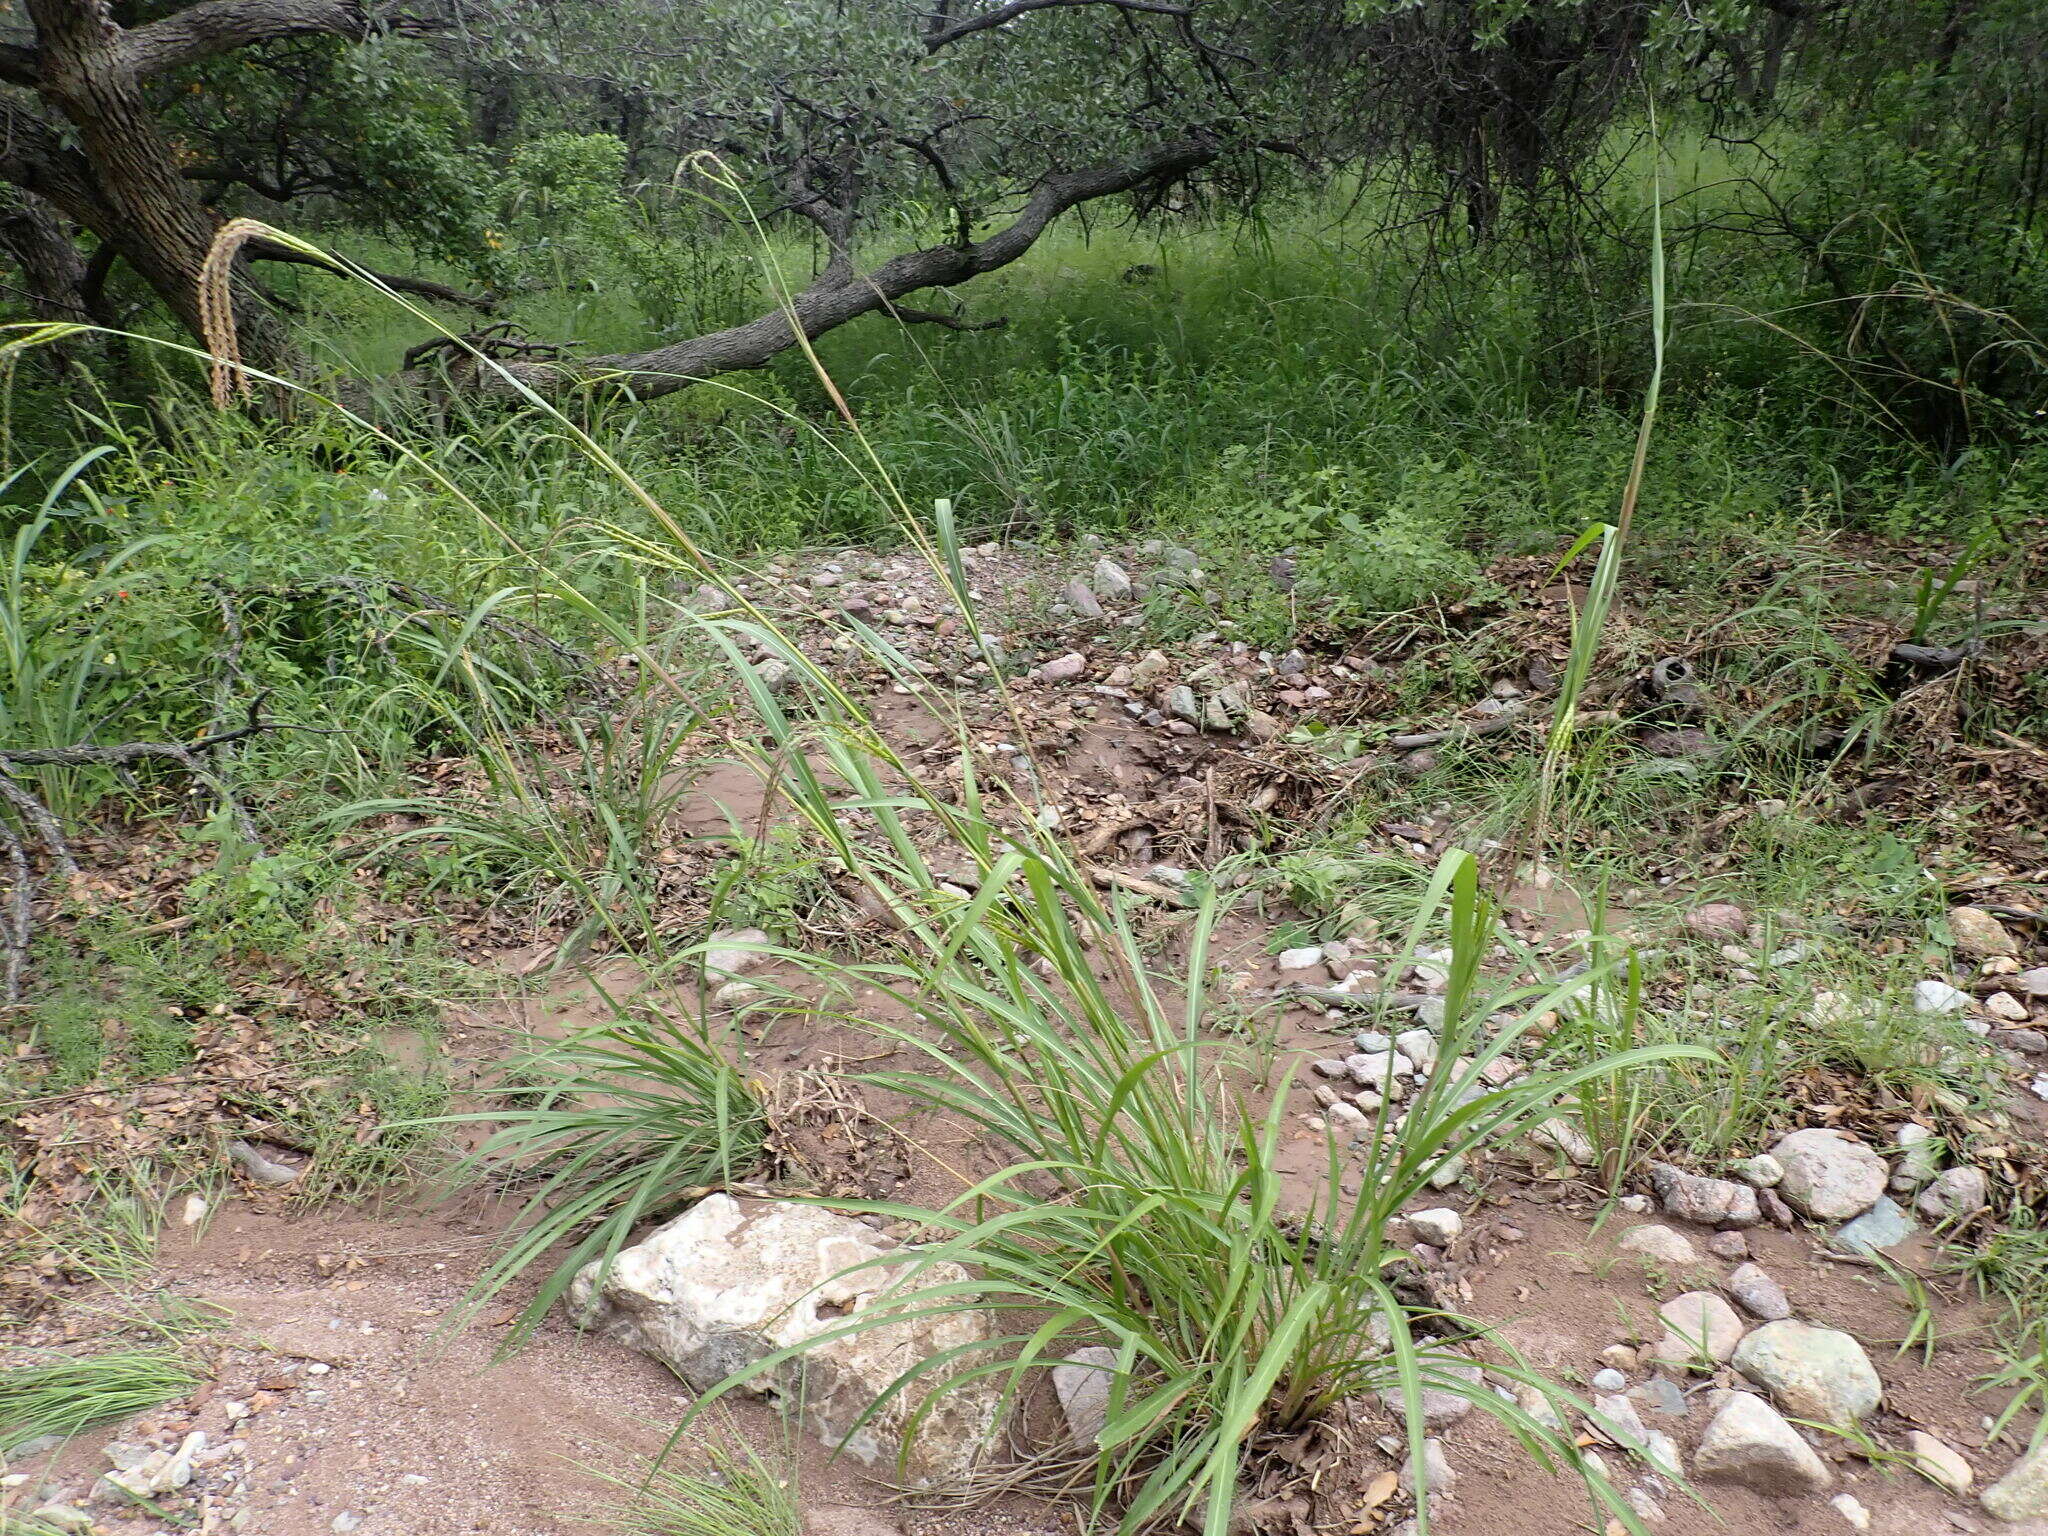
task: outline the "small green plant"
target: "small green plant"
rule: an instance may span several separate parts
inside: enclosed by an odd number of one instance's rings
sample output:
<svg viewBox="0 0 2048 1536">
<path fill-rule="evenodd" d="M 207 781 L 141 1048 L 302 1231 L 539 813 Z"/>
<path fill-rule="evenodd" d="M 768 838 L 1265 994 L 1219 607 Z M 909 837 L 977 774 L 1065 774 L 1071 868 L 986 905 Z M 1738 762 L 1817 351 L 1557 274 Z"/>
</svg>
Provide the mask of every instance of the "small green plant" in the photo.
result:
<svg viewBox="0 0 2048 1536">
<path fill-rule="evenodd" d="M 165 1349 L 142 1349 L 55 1358 L 43 1363 L 0 1369 L 0 1454 L 47 1435 L 68 1436 L 154 1408 L 190 1393 L 206 1376 L 181 1352 Z"/>
<path fill-rule="evenodd" d="M 1992 1422 L 1986 1436 L 1987 1443 L 1994 1443 L 2003 1437 L 2014 1422 L 2031 1413 L 2035 1420 L 2026 1444 L 2030 1450 L 2048 1439 L 2048 1320 L 2036 1317 L 2014 1320 L 2013 1326 L 1999 1336 L 1993 1347 L 2000 1364 L 1975 1379 L 1973 1391 L 2010 1394 Z"/>
<path fill-rule="evenodd" d="M 1996 1224 L 1988 1224 L 1971 1248 L 1950 1248 L 1947 1271 L 1969 1280 L 1983 1296 L 2004 1300 L 2018 1319 L 2048 1317 L 2048 1230 L 2028 1205 L 2014 1204 Z"/>
<path fill-rule="evenodd" d="M 1938 1330 L 1931 1290 L 1923 1277 L 1877 1252 L 1867 1255 L 1901 1292 L 1901 1303 L 1910 1316 L 1897 1346 L 1897 1354 L 1902 1357 L 1911 1349 L 1919 1348 L 1922 1366 L 1931 1364 L 1937 1347 Z"/>
<path fill-rule="evenodd" d="M 623 1018 L 527 1056 L 510 1066 L 497 1109 L 435 1118 L 426 1125 L 483 1124 L 491 1134 L 455 1171 L 456 1188 L 480 1181 L 528 1189 L 512 1238 L 472 1291 L 472 1305 L 480 1305 L 537 1264 L 546 1275 L 509 1334 L 509 1345 L 522 1343 L 587 1263 L 610 1264 L 637 1225 L 669 1213 L 712 1186 L 748 1175 L 759 1161 L 766 1128 L 760 1104 L 719 1040 L 687 1018 L 661 1013 L 649 1018 Z"/>
<path fill-rule="evenodd" d="M 798 1503 L 795 1460 L 786 1454 L 767 1458 L 733 1440 L 730 1432 L 711 1436 L 702 1470 L 687 1471 L 672 1465 L 668 1455 L 655 1460 L 642 1474 L 627 1478 L 608 1468 L 590 1468 L 593 1476 L 622 1490 L 623 1496 L 601 1516 L 606 1524 L 630 1536 L 801 1536 L 803 1521 Z"/>
<path fill-rule="evenodd" d="M 1300 1428 L 1346 1396 L 1382 1390 L 1416 1405 L 1425 1386 L 1457 1393 L 1493 1415 L 1545 1466 L 1577 1468 L 1608 1515 L 1633 1524 L 1616 1491 L 1582 1465 L 1576 1449 L 1523 1409 L 1459 1374 L 1467 1344 L 1482 1338 L 1509 1357 L 1502 1374 L 1551 1396 L 1559 1393 L 1477 1324 L 1402 1300 L 1394 1280 L 1402 1255 L 1384 1236 L 1386 1224 L 1445 1162 L 1517 1131 L 1598 1072 L 1627 1072 L 1676 1051 L 1633 1051 L 1578 1069 L 1532 1072 L 1496 1089 L 1487 1076 L 1555 997 L 1540 987 L 1481 992 L 1477 970 L 1493 926 L 1469 857 L 1450 854 L 1421 902 L 1410 948 L 1441 905 L 1454 948 L 1441 1050 L 1466 1065 L 1436 1075 L 1395 1126 L 1365 1136 L 1352 1154 L 1333 1142 L 1326 1181 L 1295 1214 L 1282 1204 L 1286 1092 L 1255 1109 L 1225 1088 L 1231 1055 L 1205 1028 L 1207 943 L 1218 911 L 1212 893 L 1197 915 L 1175 1004 L 1154 985 L 1126 914 L 1100 905 L 1087 881 L 1053 853 L 995 850 L 988 833 L 960 823 L 966 846 L 987 863 L 973 902 L 935 911 L 916 886 L 892 885 L 915 939 L 895 960 L 856 968 L 861 981 L 895 995 L 921 1027 L 888 1033 L 929 1059 L 933 1072 L 880 1075 L 877 1084 L 960 1118 L 1013 1150 L 1013 1163 L 937 1213 L 894 1203 L 861 1207 L 938 1228 L 940 1239 L 890 1259 L 916 1269 L 951 1260 L 982 1278 L 932 1299 L 873 1309 L 834 1333 L 854 1333 L 909 1314 L 981 1306 L 1032 1314 L 1035 1328 L 919 1362 L 885 1394 L 942 1392 L 994 1375 L 1008 1398 L 1080 1344 L 1103 1344 L 1117 1356 L 1107 1427 L 1099 1440 L 1093 1511 L 1134 1532 L 1161 1518 L 1199 1522 L 1214 1536 L 1226 1530 L 1242 1461 L 1260 1437 Z M 1080 921 L 1100 935 L 1116 975 L 1106 980 L 1081 937 Z M 783 1351 L 736 1373 L 703 1401 L 800 1352 Z M 905 872 L 850 853 L 866 877 L 888 886 Z M 808 805 L 813 823 L 832 814 L 829 796 Z M 1506 1011 L 1516 1020 L 1490 1032 L 1482 1022 Z M 1411 1440 L 1420 1460 L 1421 1417 L 1411 1413 Z M 858 763 L 834 762 L 839 777 L 861 773 Z M 1354 1173 L 1362 1194 L 1342 1193 Z"/>
<path fill-rule="evenodd" d="M 814 911 L 831 893 L 815 851 L 807 847 L 801 828 L 778 823 L 759 837 L 739 836 L 736 840 L 737 859 L 721 883 L 716 907 L 726 924 L 760 927 L 771 933 L 788 934 L 804 932 Z"/>
<path fill-rule="evenodd" d="M 1416 860 L 1356 847 L 1328 846 L 1299 849 L 1280 855 L 1261 876 L 1261 883 L 1277 886 L 1292 903 L 1313 917 L 1315 933 L 1329 938 L 1354 935 L 1366 923 L 1391 930 L 1410 923 L 1429 883 L 1429 868 Z"/>
</svg>

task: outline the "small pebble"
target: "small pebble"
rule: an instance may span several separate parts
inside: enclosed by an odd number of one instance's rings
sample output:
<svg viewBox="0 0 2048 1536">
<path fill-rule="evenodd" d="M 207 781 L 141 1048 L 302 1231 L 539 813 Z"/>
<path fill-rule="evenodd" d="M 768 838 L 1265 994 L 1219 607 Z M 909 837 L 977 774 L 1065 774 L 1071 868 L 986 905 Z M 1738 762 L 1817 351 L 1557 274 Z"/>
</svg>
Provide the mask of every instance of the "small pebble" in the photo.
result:
<svg viewBox="0 0 2048 1536">
<path fill-rule="evenodd" d="M 1734 1230 L 1716 1232 L 1707 1239 L 1706 1247 L 1715 1257 L 1731 1261 L 1740 1261 L 1749 1258 L 1748 1242 L 1743 1232 Z"/>
</svg>

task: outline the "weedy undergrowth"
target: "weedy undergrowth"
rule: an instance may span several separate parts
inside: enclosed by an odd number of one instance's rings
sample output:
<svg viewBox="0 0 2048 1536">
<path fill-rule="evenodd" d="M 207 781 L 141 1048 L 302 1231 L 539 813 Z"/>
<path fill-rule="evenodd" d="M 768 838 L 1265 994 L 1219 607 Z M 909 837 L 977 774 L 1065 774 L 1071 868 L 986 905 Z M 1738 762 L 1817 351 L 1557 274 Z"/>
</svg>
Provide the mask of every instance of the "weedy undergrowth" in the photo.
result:
<svg viewBox="0 0 2048 1536">
<path fill-rule="evenodd" d="M 0 1370 L 0 1455 L 46 1435 L 73 1436 L 89 1428 L 140 1413 L 187 1394 L 206 1378 L 186 1355 L 169 1349 L 141 1349 L 53 1358 L 45 1362 Z"/>
<path fill-rule="evenodd" d="M 481 1183 L 524 1187 L 524 1201 L 511 1238 L 471 1291 L 471 1311 L 537 1264 L 546 1276 L 511 1327 L 506 1348 L 524 1342 L 588 1264 L 608 1265 L 642 1223 L 670 1214 L 711 1185 L 743 1177 L 759 1163 L 766 1127 L 759 1102 L 724 1049 L 728 1042 L 692 1018 L 650 1009 L 647 1017 L 624 1016 L 512 1063 L 494 1109 L 438 1118 L 430 1124 L 486 1124 L 492 1128 L 484 1142 L 455 1168 L 450 1182 L 457 1189 Z"/>
<path fill-rule="evenodd" d="M 1104 900 L 1058 840 L 1037 835 L 1024 814 L 1000 821 L 967 765 L 958 805 L 914 782 L 909 799 L 883 775 L 871 746 L 837 727 L 798 732 L 778 708 L 769 728 L 802 744 L 779 758 L 826 768 L 785 773 L 783 794 L 896 917 L 902 939 L 890 959 L 860 966 L 801 956 L 811 970 L 890 993 L 915 1022 L 882 1031 L 924 1058 L 926 1069 L 872 1078 L 1010 1149 L 1011 1164 L 936 1211 L 879 1202 L 846 1207 L 922 1222 L 940 1236 L 887 1258 L 915 1275 L 950 1261 L 975 1278 L 912 1292 L 821 1337 L 840 1337 L 934 1313 L 986 1308 L 1029 1315 L 1031 1326 L 919 1361 L 869 1411 L 909 1394 L 917 1423 L 943 1394 L 992 1378 L 1007 1409 L 1020 1403 L 1031 1378 L 1085 1345 L 1107 1346 L 1117 1359 L 1107 1424 L 1098 1438 L 1090 1514 L 1131 1532 L 1159 1519 L 1198 1521 L 1214 1536 L 1226 1530 L 1244 1462 L 1264 1436 L 1304 1425 L 1349 1396 L 1388 1391 L 1415 1405 L 1424 1386 L 1454 1392 L 1497 1417 L 1543 1465 L 1577 1467 L 1613 1518 L 1634 1518 L 1571 1445 L 1526 1410 L 1457 1373 L 1481 1327 L 1403 1298 L 1397 1282 L 1407 1258 L 1385 1236 L 1386 1223 L 1447 1163 L 1546 1116 L 1582 1083 L 1685 1053 L 1682 1047 L 1628 1051 L 1569 1068 L 1524 1070 L 1512 1054 L 1542 1015 L 1579 986 L 1485 988 L 1478 968 L 1496 929 L 1469 855 L 1448 854 L 1421 903 L 1409 950 L 1433 920 L 1448 928 L 1453 952 L 1440 1050 L 1446 1066 L 1397 1118 L 1390 1112 L 1354 1150 L 1333 1143 L 1325 1178 L 1311 1190 L 1289 1189 L 1280 1156 L 1288 1132 L 1285 1088 L 1263 1101 L 1244 1091 L 1240 1053 L 1209 1028 L 1208 945 L 1220 907 L 1211 891 L 1190 916 L 1182 967 L 1157 977 L 1124 906 Z M 913 804 L 937 820 L 979 872 L 970 900 L 937 890 L 901 814 Z M 1504 1376 L 1562 1396 L 1496 1341 Z M 801 1353 L 773 1354 L 713 1389 L 704 1403 Z M 850 813 L 871 819 L 879 835 L 861 839 L 845 830 Z M 1421 1460 L 1420 1412 L 1410 1417 L 1412 1451 Z"/>
<path fill-rule="evenodd" d="M 1206 1030 L 1207 950 L 1220 907 L 1212 890 L 1187 919 L 1184 970 L 1158 977 L 1123 903 L 1101 897 L 1030 786 L 983 788 L 964 740 L 953 779 L 926 781 L 893 754 L 856 702 L 717 570 L 675 519 L 582 430 L 509 375 L 507 379 L 638 499 L 666 539 L 612 529 L 622 556 L 718 585 L 733 605 L 725 616 L 676 612 L 721 647 L 768 739 L 761 764 L 843 874 L 866 889 L 897 933 L 893 954 L 865 963 L 787 954 L 825 980 L 854 979 L 893 993 L 915 1023 L 889 1032 L 926 1065 L 873 1080 L 976 1128 L 1015 1160 L 936 1211 L 880 1202 L 857 1207 L 919 1221 L 939 1235 L 887 1256 L 910 1275 L 958 1262 L 969 1279 L 909 1292 L 727 1379 L 703 1403 L 822 1342 L 928 1311 L 979 1310 L 1029 1319 L 1019 1330 L 917 1362 L 868 1411 L 916 1394 L 913 1427 L 942 1394 L 985 1379 L 1014 1407 L 1032 1378 L 1086 1343 L 1106 1346 L 1115 1357 L 1108 1419 L 1095 1444 L 1089 1520 L 1133 1532 L 1161 1520 L 1199 1521 L 1208 1536 L 1226 1536 L 1245 1464 L 1264 1442 L 1364 1393 L 1398 1393 L 1414 1464 L 1424 1467 L 1421 1395 L 1426 1387 L 1458 1394 L 1498 1420 L 1543 1467 L 1576 1471 L 1605 1515 L 1638 1532 L 1638 1517 L 1557 1426 L 1576 1403 L 1484 1330 L 1402 1286 L 1406 1258 L 1386 1239 L 1387 1222 L 1447 1164 L 1546 1115 L 1584 1083 L 1697 1051 L 1672 1044 L 1561 1064 L 1525 1048 L 1538 1019 L 1582 984 L 1486 986 L 1479 969 L 1497 930 L 1469 855 L 1448 854 L 1433 878 L 1408 946 L 1439 913 L 1452 941 L 1439 1069 L 1399 1113 L 1389 1108 L 1354 1147 L 1332 1139 L 1323 1179 L 1298 1190 L 1283 1176 L 1286 1094 L 1252 1097 L 1231 1044 Z M 484 1282 L 498 1287 L 571 1239 L 522 1323 L 529 1330 L 582 1264 L 615 1254 L 637 1222 L 744 1162 L 754 1100 L 714 1043 L 668 1020 L 623 1023 L 562 1047 L 532 1075 L 540 1100 L 499 1118 L 496 1169 L 527 1164 L 541 1181 L 524 1228 Z M 913 514 L 807 343 L 820 382 L 851 429 L 844 461 L 854 481 L 888 508 L 949 589 L 970 637 L 981 636 L 946 504 L 929 528 Z M 508 536 L 533 565 L 535 590 L 624 641 L 624 625 Z M 1483 1346 L 1497 1378 L 1529 1387 L 1551 1410 L 1540 1415 L 1460 1373 Z M 931 829 L 978 872 L 964 900 L 931 870 Z M 772 654 L 790 669 L 779 694 L 746 657 Z M 852 626 L 872 656 L 903 664 L 878 633 Z M 687 689 L 657 663 L 647 675 L 678 704 Z"/>
<path fill-rule="evenodd" d="M 799 1536 L 803 1528 L 793 1456 L 764 1456 L 734 1440 L 729 1433 L 711 1439 L 702 1470 L 684 1471 L 663 1459 L 650 1463 L 637 1475 L 628 1477 L 608 1468 L 587 1468 L 596 1478 L 621 1490 L 621 1497 L 600 1516 L 606 1524 L 630 1536 Z"/>
</svg>

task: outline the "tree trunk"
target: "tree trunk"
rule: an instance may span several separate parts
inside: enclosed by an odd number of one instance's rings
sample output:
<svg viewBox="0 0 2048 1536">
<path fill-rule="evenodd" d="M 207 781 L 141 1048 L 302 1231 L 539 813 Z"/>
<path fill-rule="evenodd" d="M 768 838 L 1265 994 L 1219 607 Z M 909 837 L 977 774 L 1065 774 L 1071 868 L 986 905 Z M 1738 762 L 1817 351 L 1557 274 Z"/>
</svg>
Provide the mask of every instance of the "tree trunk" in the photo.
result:
<svg viewBox="0 0 2048 1536">
<path fill-rule="evenodd" d="M 96 311 L 88 290 L 89 262 L 47 203 L 25 192 L 14 206 L 0 213 L 0 244 L 15 261 L 25 290 L 23 296 L 36 318 L 52 322 L 89 323 L 105 321 Z M 79 338 L 70 338 L 46 348 L 58 369 L 67 370 L 78 362 Z"/>
<path fill-rule="evenodd" d="M 91 322 L 96 319 L 86 299 L 87 260 L 46 203 L 25 193 L 16 205 L 0 213 L 0 245 L 11 255 L 22 273 L 26 299 L 37 318 L 53 321 Z"/>
<path fill-rule="evenodd" d="M 181 172 L 173 143 L 150 110 L 134 52 L 100 0 L 28 0 L 38 42 L 35 90 L 72 129 L 71 150 L 89 166 L 89 176 L 55 176 L 41 192 L 125 260 L 194 337 L 206 338 L 200 298 L 201 272 L 218 223 Z M 291 350 L 285 330 L 245 281 L 236 282 L 236 341 L 243 361 L 272 371 L 290 365 Z"/>
</svg>

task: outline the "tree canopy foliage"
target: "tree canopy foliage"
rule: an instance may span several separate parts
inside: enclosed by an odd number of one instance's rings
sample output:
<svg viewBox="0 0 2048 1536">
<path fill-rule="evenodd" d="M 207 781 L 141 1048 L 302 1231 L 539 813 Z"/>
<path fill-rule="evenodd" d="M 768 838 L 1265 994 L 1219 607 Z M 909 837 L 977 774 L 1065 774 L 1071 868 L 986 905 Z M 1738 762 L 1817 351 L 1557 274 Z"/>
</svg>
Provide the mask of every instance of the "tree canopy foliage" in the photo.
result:
<svg viewBox="0 0 2048 1536">
<path fill-rule="evenodd" d="M 543 221 L 555 256 L 598 243 L 662 294 L 663 334 L 574 370 L 619 375 L 643 395 L 769 359 L 794 341 L 781 311 L 695 331 L 683 251 L 734 210 L 704 206 L 708 158 L 764 223 L 808 230 L 820 254 L 794 309 L 812 335 L 877 310 L 960 325 L 956 313 L 903 307 L 913 294 L 961 286 L 1016 259 L 1063 214 L 1141 219 L 1258 208 L 1298 192 L 1348 189 L 1389 227 L 1424 228 L 1446 247 L 1513 249 L 1544 265 L 1550 294 L 1603 291 L 1589 240 L 1614 213 L 1599 184 L 1619 163 L 1616 130 L 1656 103 L 1703 134 L 1825 164 L 1826 173 L 1774 183 L 1717 223 L 1811 268 L 1829 298 L 1831 338 L 1938 395 L 1936 428 L 1985 398 L 2025 393 L 2038 371 L 2028 323 L 2043 304 L 2038 215 L 2048 137 L 2042 20 L 2027 0 L 1713 0 L 886 0 L 197 0 L 9 0 L 0 7 L 0 177 L 9 205 L 0 225 L 13 299 L 39 316 L 124 325 L 152 307 L 201 336 L 200 273 L 219 225 L 237 214 L 379 236 L 477 290 L 396 273 L 391 281 L 433 299 L 484 307 L 521 281 L 505 226 Z M 293 367 L 294 331 L 260 279 L 261 262 L 304 258 L 261 240 L 242 250 L 234 304 L 245 358 Z"/>
</svg>

